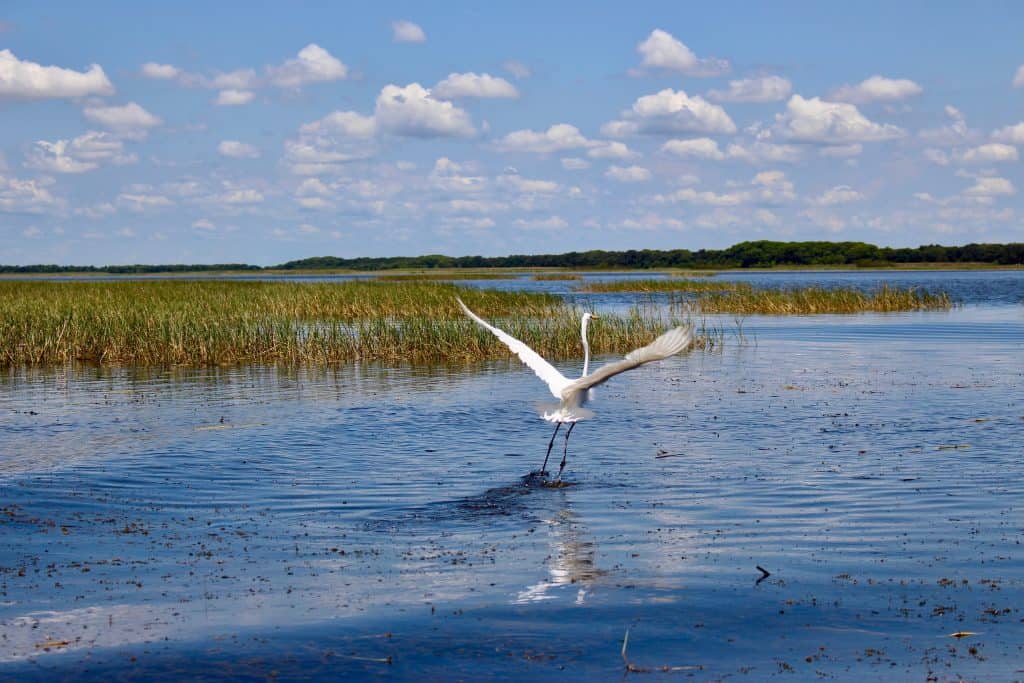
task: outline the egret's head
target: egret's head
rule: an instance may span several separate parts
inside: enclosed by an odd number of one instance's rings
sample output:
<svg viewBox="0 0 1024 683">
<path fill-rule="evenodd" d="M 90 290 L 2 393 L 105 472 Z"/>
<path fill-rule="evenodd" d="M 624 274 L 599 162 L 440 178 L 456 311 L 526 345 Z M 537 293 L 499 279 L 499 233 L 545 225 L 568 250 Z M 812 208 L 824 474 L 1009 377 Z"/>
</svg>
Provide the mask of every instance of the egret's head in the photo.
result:
<svg viewBox="0 0 1024 683">
<path fill-rule="evenodd" d="M 582 318 L 584 322 L 588 321 L 592 319 L 600 319 L 598 315 L 594 313 L 590 312 L 585 312 Z"/>
</svg>

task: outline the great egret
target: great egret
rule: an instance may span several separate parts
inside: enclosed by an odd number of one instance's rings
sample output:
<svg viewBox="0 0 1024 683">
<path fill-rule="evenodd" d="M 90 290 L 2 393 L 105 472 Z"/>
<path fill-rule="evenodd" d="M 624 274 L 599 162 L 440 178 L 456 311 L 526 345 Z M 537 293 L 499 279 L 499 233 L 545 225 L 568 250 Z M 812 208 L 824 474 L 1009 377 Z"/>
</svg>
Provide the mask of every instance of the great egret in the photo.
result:
<svg viewBox="0 0 1024 683">
<path fill-rule="evenodd" d="M 588 322 L 596 315 L 583 313 L 581 324 L 581 334 L 584 351 L 584 365 L 581 377 L 573 380 L 566 377 L 526 344 L 480 318 L 457 297 L 458 303 L 468 316 L 495 335 L 500 340 L 547 384 L 551 392 L 561 402 L 547 407 L 540 415 L 545 420 L 556 424 L 540 472 L 543 476 L 557 434 L 563 423 L 571 424 L 566 433 L 562 459 L 556 481 L 560 481 L 566 463 L 568 439 L 577 422 L 593 416 L 593 412 L 582 407 L 592 397 L 589 390 L 616 375 L 647 363 L 667 358 L 686 350 L 693 341 L 692 330 L 689 326 L 681 326 L 664 333 L 648 345 L 630 352 L 621 360 L 606 364 L 592 374 L 588 374 L 590 355 L 588 335 Z"/>
</svg>

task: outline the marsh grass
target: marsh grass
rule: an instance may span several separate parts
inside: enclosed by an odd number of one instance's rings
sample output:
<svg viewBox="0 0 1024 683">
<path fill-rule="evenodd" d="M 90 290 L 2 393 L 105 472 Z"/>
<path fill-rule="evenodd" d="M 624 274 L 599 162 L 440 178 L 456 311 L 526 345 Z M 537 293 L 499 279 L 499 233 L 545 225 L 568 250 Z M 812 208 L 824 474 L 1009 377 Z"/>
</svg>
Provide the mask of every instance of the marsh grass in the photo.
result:
<svg viewBox="0 0 1024 683">
<path fill-rule="evenodd" d="M 671 292 L 703 292 L 736 289 L 750 285 L 722 280 L 707 281 L 672 277 L 668 279 L 624 279 L 590 282 L 585 283 L 577 287 L 575 291 L 591 293 L 648 293 Z"/>
<path fill-rule="evenodd" d="M 583 279 L 582 275 L 567 273 L 541 273 L 533 275 L 531 279 L 535 281 L 578 281 Z"/>
<path fill-rule="evenodd" d="M 119 365 L 207 365 L 253 363 L 317 364 L 364 360 L 424 363 L 480 360 L 509 357 L 507 349 L 491 334 L 466 318 L 454 300 L 458 295 L 472 308 L 552 359 L 578 358 L 580 351 L 578 312 L 558 296 L 540 293 L 484 290 L 445 283 L 351 281 L 343 283 L 296 283 L 215 281 L 24 282 L 0 282 L 0 366 L 44 365 L 77 362 Z M 626 315 L 602 317 L 591 338 L 594 353 L 622 353 L 647 343 L 674 321 L 636 311 Z M 711 347 L 717 340 L 708 336 L 700 344 Z"/>
<path fill-rule="evenodd" d="M 686 311 L 705 313 L 726 313 L 744 315 L 759 314 L 774 315 L 851 314 L 866 312 L 896 312 L 922 310 L 948 310 L 954 306 L 947 292 L 931 292 L 914 288 L 902 288 L 883 286 L 871 291 L 863 291 L 853 288 L 823 288 L 819 287 L 787 288 L 755 288 L 748 285 L 730 291 L 706 292 L 695 298 L 676 300 L 672 302 Z"/>
<path fill-rule="evenodd" d="M 446 272 L 442 273 L 416 273 L 384 274 L 375 276 L 375 280 L 382 281 L 400 282 L 419 281 L 446 281 L 469 280 L 503 280 L 516 279 L 517 275 L 513 273 L 491 273 L 469 272 L 464 273 L 456 272 Z"/>
<path fill-rule="evenodd" d="M 920 310 L 946 310 L 954 306 L 948 294 L 917 289 L 883 286 L 870 292 L 848 287 L 827 288 L 819 287 L 788 287 L 780 288 L 758 287 L 742 282 L 719 280 L 710 281 L 672 278 L 663 280 L 621 280 L 587 283 L 577 287 L 576 292 L 595 292 L 668 293 L 670 303 L 689 312 L 781 315 L 848 314 L 867 312 L 894 312 Z"/>
</svg>

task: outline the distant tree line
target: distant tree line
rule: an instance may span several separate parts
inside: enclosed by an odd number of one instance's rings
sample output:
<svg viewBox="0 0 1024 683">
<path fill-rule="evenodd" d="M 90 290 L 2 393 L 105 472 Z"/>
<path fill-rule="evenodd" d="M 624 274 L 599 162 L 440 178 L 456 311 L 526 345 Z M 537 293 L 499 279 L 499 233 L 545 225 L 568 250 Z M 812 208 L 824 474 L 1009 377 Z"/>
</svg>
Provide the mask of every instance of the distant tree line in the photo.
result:
<svg viewBox="0 0 1024 683">
<path fill-rule="evenodd" d="M 280 270 L 308 270 L 341 269 L 364 271 L 403 269 L 556 267 L 582 269 L 637 269 L 670 268 L 706 269 L 737 268 L 769 268 L 777 266 L 831 266 L 840 265 L 875 267 L 922 263 L 982 263 L 1004 265 L 1024 265 L 1024 243 L 996 244 L 969 244 L 961 246 L 924 245 L 914 248 L 897 248 L 881 247 L 861 242 L 795 242 L 751 241 L 740 243 L 723 250 L 700 249 L 604 251 L 600 250 L 540 255 L 513 255 L 500 257 L 427 255 L 414 257 L 369 257 L 347 258 L 324 256 L 291 261 L 268 268 Z M 0 266 L 0 273 L 88 273 L 133 274 L 214 271 L 261 271 L 262 267 L 245 264 L 148 265 L 139 264 L 116 266 L 64 266 L 54 265 Z"/>
<path fill-rule="evenodd" d="M 970 244 L 963 246 L 926 245 L 915 248 L 887 248 L 860 242 L 791 242 L 753 241 L 740 243 L 723 250 L 664 250 L 592 251 L 542 255 L 515 255 L 499 257 L 430 255 L 415 257 L 346 258 L 334 257 L 316 257 L 287 262 L 275 267 L 279 269 L 346 269 L 359 270 L 514 267 L 609 268 L 679 268 L 702 269 L 731 268 L 768 268 L 776 266 L 850 265 L 867 267 L 917 263 L 984 263 L 1004 265 L 1024 264 L 1024 243 L 1000 244 Z"/>
<path fill-rule="evenodd" d="M 21 273 L 25 274 L 40 273 L 49 273 L 53 274 L 66 273 L 127 274 L 168 273 L 203 272 L 216 271 L 259 271 L 264 269 L 259 266 L 246 264 L 172 264 L 152 265 L 148 264 L 93 266 L 83 266 L 44 264 L 35 265 L 15 266 L 0 265 L 0 273 Z"/>
</svg>

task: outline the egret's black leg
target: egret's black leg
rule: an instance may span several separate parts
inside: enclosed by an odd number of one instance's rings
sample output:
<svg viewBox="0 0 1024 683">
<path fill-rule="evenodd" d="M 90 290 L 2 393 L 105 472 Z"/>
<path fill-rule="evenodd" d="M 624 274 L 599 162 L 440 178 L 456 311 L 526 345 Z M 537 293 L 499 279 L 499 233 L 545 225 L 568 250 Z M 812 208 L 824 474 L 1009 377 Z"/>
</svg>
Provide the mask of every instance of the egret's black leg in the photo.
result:
<svg viewBox="0 0 1024 683">
<path fill-rule="evenodd" d="M 540 474 L 543 475 L 546 473 L 546 467 L 553 445 L 556 436 L 560 428 L 562 423 L 558 422 L 550 440 L 546 455 L 544 461 L 540 470 Z"/>
<path fill-rule="evenodd" d="M 572 422 L 565 435 L 563 454 L 563 458 L 560 464 L 559 472 L 556 481 L 560 481 L 561 476 L 567 461 L 567 449 L 569 438 L 576 422 Z"/>
</svg>

